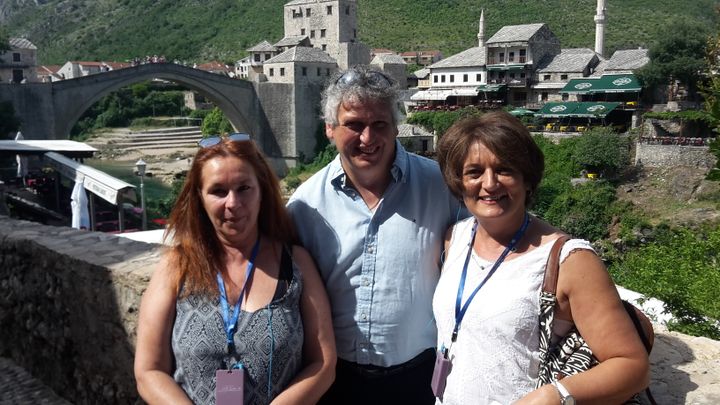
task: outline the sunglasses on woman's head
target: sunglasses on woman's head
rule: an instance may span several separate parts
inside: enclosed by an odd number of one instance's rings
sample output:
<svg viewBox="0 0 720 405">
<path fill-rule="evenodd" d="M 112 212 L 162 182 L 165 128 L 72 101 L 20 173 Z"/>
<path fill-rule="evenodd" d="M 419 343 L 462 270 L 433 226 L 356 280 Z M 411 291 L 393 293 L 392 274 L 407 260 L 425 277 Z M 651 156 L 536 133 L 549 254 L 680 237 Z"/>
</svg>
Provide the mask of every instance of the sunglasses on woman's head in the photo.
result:
<svg viewBox="0 0 720 405">
<path fill-rule="evenodd" d="M 340 76 L 337 80 L 335 84 L 342 87 L 347 87 L 355 85 L 359 85 L 382 89 L 387 88 L 392 86 L 391 79 L 383 73 L 376 71 L 371 71 L 361 72 L 356 70 L 350 69 Z"/>
<path fill-rule="evenodd" d="M 202 148 L 206 148 L 214 146 L 222 142 L 223 137 L 218 135 L 207 137 L 198 141 L 198 145 Z M 251 139 L 249 134 L 243 133 L 234 133 L 227 136 L 230 141 L 250 141 Z"/>
</svg>

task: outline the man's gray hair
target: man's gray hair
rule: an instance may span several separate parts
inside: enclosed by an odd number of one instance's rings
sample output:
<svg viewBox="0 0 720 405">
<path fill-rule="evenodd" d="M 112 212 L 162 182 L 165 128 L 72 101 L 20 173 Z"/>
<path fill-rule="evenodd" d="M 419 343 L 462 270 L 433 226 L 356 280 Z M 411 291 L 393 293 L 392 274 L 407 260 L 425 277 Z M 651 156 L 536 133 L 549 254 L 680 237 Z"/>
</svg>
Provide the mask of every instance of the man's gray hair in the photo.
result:
<svg viewBox="0 0 720 405">
<path fill-rule="evenodd" d="M 345 102 L 385 102 L 392 110 L 393 124 L 397 125 L 401 116 L 397 103 L 398 97 L 398 89 L 395 80 L 383 72 L 364 65 L 357 65 L 346 70 L 338 72 L 330 78 L 327 86 L 323 92 L 321 104 L 325 123 L 335 126 L 339 124 L 337 114 L 340 105 Z"/>
</svg>

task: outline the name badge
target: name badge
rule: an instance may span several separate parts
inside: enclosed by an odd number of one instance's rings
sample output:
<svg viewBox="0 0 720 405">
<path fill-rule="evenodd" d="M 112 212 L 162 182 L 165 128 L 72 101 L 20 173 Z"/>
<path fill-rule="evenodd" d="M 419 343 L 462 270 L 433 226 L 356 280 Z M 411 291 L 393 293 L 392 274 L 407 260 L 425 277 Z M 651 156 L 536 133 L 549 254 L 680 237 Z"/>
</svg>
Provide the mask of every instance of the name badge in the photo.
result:
<svg viewBox="0 0 720 405">
<path fill-rule="evenodd" d="M 446 381 L 452 367 L 451 361 L 445 357 L 445 355 L 439 351 L 436 354 L 436 360 L 431 382 L 432 391 L 434 395 L 442 400 L 442 399 L 446 385 Z"/>
<path fill-rule="evenodd" d="M 238 369 L 224 370 L 216 370 L 216 380 L 215 397 L 217 405 L 232 405 L 243 404 L 244 382 L 245 373 L 243 368 Z"/>
</svg>

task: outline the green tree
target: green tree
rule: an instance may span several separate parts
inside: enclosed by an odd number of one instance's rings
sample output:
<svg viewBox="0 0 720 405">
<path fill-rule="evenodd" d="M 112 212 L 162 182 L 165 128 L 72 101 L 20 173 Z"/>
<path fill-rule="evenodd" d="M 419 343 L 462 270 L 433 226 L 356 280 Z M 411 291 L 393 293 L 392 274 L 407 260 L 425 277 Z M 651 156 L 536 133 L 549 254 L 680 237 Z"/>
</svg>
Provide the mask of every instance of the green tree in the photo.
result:
<svg viewBox="0 0 720 405">
<path fill-rule="evenodd" d="M 693 22 L 685 20 L 679 20 L 674 23 L 668 24 L 663 24 L 663 29 L 669 32 L 658 36 L 656 41 L 649 49 L 650 62 L 636 73 L 646 87 L 653 88 L 671 83 L 676 80 L 685 85 L 690 94 L 694 94 L 701 79 L 701 75 L 705 67 L 704 55 L 708 31 Z M 669 98 L 674 100 L 674 94 L 670 94 Z"/>
<path fill-rule="evenodd" d="M 232 126 L 229 121 L 224 115 L 222 111 L 216 107 L 206 115 L 201 126 L 201 130 L 204 135 L 216 135 L 233 132 Z"/>
<path fill-rule="evenodd" d="M 0 27 L 0 53 L 6 52 L 6 51 L 10 50 L 9 37 L 8 33 L 7 32 L 4 28 L 5 27 Z"/>
<path fill-rule="evenodd" d="M 606 127 L 600 127 L 592 129 L 581 136 L 575 145 L 573 155 L 576 161 L 582 166 L 590 170 L 603 174 L 604 177 L 612 179 L 627 165 L 629 153 L 627 138 L 623 138 L 611 129 Z"/>
</svg>

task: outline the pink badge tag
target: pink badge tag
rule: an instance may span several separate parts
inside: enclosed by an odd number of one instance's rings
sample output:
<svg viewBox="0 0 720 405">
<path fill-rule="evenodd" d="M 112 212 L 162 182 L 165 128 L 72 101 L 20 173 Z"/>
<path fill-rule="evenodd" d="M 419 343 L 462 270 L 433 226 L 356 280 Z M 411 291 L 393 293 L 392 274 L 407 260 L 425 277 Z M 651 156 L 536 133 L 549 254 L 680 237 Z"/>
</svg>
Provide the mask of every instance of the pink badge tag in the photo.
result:
<svg viewBox="0 0 720 405">
<path fill-rule="evenodd" d="M 215 397 L 217 405 L 232 405 L 243 404 L 244 384 L 244 369 L 223 370 L 216 370 L 216 382 Z"/>
<path fill-rule="evenodd" d="M 443 394 L 445 389 L 446 383 L 447 378 L 451 370 L 452 365 L 450 360 L 444 357 L 442 353 L 438 351 L 436 354 L 436 360 L 432 378 L 431 383 L 431 387 L 434 395 L 442 400 Z"/>
</svg>

